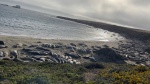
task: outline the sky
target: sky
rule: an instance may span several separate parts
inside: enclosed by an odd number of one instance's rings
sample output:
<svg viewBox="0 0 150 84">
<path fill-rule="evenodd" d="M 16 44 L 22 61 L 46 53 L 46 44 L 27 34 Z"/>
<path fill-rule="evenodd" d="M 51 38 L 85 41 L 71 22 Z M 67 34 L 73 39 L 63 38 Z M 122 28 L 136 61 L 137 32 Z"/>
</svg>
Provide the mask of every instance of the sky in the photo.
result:
<svg viewBox="0 0 150 84">
<path fill-rule="evenodd" d="M 80 18 L 93 20 L 100 21 L 109 22 L 118 24 L 123 25 L 135 27 L 137 28 L 150 30 L 150 0 L 0 0 L 0 3 L 6 3 L 11 5 L 18 4 L 22 5 L 25 8 L 29 9 L 43 12 L 56 15 L 60 15 L 65 16 L 72 17 L 76 16 L 76 18 Z"/>
</svg>

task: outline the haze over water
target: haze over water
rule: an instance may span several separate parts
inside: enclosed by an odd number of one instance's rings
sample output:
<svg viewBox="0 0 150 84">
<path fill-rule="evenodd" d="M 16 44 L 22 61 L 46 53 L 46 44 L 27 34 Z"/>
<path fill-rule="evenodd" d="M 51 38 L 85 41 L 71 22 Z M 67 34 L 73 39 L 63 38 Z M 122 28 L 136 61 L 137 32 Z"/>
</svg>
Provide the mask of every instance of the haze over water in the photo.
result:
<svg viewBox="0 0 150 84">
<path fill-rule="evenodd" d="M 32 37 L 36 38 L 53 39 L 61 39 L 72 40 L 76 40 L 97 41 L 115 41 L 116 39 L 117 38 L 122 39 L 122 37 L 117 34 L 115 35 L 117 36 L 112 37 L 112 33 L 113 35 L 114 33 L 106 31 L 101 29 L 97 29 L 86 25 L 69 21 L 59 19 L 52 15 L 50 15 L 38 12 L 31 11 L 23 9 L 19 9 L 11 7 L 4 6 L 0 5 L 0 33 L 1 35 L 20 36 Z"/>
</svg>

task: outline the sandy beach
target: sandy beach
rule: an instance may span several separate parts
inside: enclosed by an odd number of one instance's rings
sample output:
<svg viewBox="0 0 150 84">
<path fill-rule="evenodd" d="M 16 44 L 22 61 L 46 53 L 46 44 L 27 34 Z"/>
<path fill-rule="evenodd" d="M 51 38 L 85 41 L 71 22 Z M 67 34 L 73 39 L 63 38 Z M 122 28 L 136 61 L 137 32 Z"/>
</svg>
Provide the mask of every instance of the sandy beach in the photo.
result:
<svg viewBox="0 0 150 84">
<path fill-rule="evenodd" d="M 50 57 L 56 58 L 63 58 L 66 60 L 72 59 L 73 60 L 68 63 L 72 63 L 72 61 L 79 61 L 79 63 L 84 62 L 90 62 L 89 60 L 87 61 L 83 58 L 86 58 L 93 57 L 93 49 L 97 49 L 103 47 L 118 48 L 119 41 L 112 42 L 96 41 L 81 41 L 69 40 L 65 40 L 47 39 L 42 39 L 26 37 L 16 36 L 5 36 L 1 35 L 0 37 L 0 41 L 4 42 L 4 43 L 3 47 L 2 45 L 0 51 L 1 55 L 1 59 L 7 59 L 11 60 L 18 59 L 24 62 L 31 62 L 28 60 L 32 60 L 29 58 L 39 57 L 37 56 L 41 57 L 40 61 L 41 63 L 41 59 L 46 58 L 44 61 Z M 125 42 L 127 41 L 121 41 L 121 43 Z M 67 58 L 67 54 L 69 56 L 70 58 Z M 94 60 L 96 59 L 94 58 L 90 58 Z M 18 56 L 16 57 L 16 59 L 14 55 Z M 56 57 L 55 56 L 56 54 Z M 37 63 L 37 60 L 36 61 Z"/>
</svg>

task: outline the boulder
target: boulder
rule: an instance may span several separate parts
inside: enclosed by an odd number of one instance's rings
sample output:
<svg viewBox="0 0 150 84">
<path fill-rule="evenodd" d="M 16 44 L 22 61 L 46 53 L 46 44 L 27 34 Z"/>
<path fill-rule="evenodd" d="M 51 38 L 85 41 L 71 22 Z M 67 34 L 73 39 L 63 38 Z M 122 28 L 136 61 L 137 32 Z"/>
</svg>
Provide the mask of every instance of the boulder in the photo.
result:
<svg viewBox="0 0 150 84">
<path fill-rule="evenodd" d="M 114 51 L 113 49 L 109 48 L 104 48 L 100 49 L 93 52 L 97 55 L 95 56 L 97 60 L 107 62 L 116 62 L 114 63 L 118 62 L 121 63 L 125 63 L 123 57 Z"/>
<path fill-rule="evenodd" d="M 150 54 L 150 47 L 146 49 L 144 50 Z"/>
</svg>

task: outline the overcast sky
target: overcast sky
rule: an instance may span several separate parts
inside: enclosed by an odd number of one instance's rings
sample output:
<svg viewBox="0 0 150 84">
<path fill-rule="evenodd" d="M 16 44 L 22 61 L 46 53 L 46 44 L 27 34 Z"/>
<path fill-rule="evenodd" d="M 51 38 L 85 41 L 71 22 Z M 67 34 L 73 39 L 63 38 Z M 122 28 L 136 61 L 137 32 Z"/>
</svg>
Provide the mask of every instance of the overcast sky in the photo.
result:
<svg viewBox="0 0 150 84">
<path fill-rule="evenodd" d="M 1 3 L 5 3 L 13 5 L 14 4 L 19 4 L 26 8 L 36 10 L 54 14 L 55 11 L 56 14 L 65 15 L 72 15 L 89 19 L 93 19 L 102 21 L 106 21 L 124 25 L 126 25 L 150 30 L 150 0 L 0 0 Z M 52 11 L 47 11 L 50 9 Z"/>
</svg>

